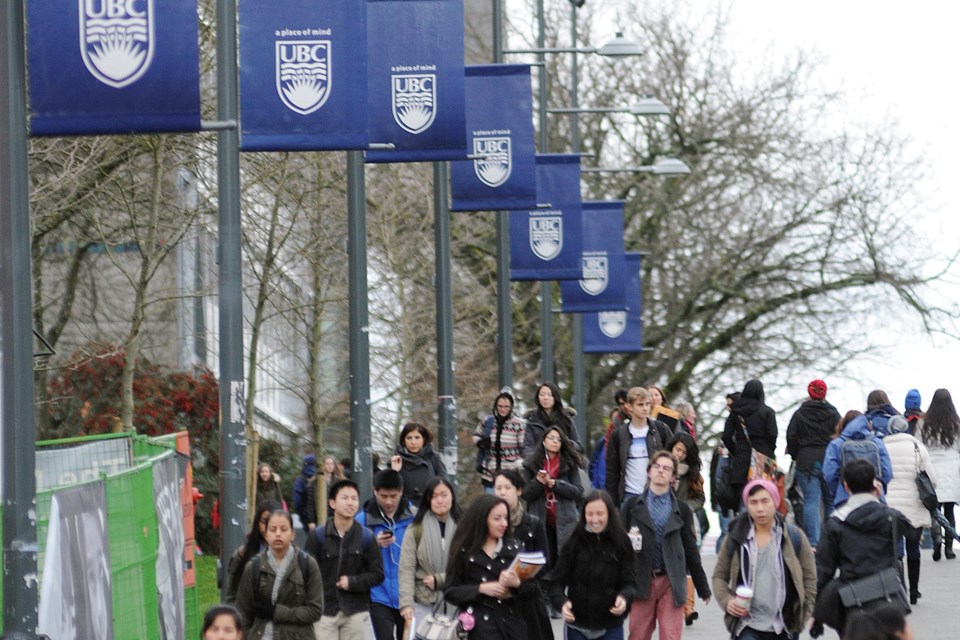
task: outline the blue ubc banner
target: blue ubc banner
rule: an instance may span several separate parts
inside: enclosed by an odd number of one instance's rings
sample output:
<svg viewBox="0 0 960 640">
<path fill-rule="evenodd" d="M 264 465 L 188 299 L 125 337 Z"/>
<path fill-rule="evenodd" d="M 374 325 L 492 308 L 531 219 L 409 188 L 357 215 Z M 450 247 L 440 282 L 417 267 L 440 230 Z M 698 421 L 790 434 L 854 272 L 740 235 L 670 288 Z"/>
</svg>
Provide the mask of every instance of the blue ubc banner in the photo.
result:
<svg viewBox="0 0 960 640">
<path fill-rule="evenodd" d="M 543 154 L 536 156 L 536 177 L 538 201 L 550 205 L 545 208 L 510 212 L 510 280 L 579 280 L 582 276 L 582 221 L 580 191 L 580 155 Z"/>
<path fill-rule="evenodd" d="M 396 147 L 389 151 L 370 150 L 366 155 L 366 162 L 404 162 L 462 160 L 466 156 L 464 66 L 464 15 L 463 0 L 369 0 L 367 11 L 369 116 L 369 139 L 371 143 L 391 143 Z"/>
<path fill-rule="evenodd" d="M 248 151 L 365 149 L 368 143 L 367 126 L 367 59 L 366 0 L 279 0 L 271 3 L 258 0 L 239 0 L 239 56 L 240 142 L 242 150 Z"/>
<path fill-rule="evenodd" d="M 583 277 L 578 281 L 564 281 L 560 283 L 562 302 L 561 311 L 575 313 L 622 310 L 626 310 L 626 274 L 624 262 L 623 227 L 623 201 L 589 201 L 582 203 L 582 263 Z"/>
<path fill-rule="evenodd" d="M 35 136 L 87 135 L 199 131 L 201 127 L 197 3 L 154 0 L 27 0 L 27 48 L 30 96 L 30 133 Z"/>
<path fill-rule="evenodd" d="M 583 314 L 584 353 L 635 353 L 643 351 L 642 329 L 641 282 L 641 254 L 627 252 L 625 256 L 628 311 L 605 311 Z"/>
<path fill-rule="evenodd" d="M 498 65 L 467 66 L 465 82 L 467 152 L 472 159 L 450 163 L 451 211 L 516 210 L 537 207 L 537 191 L 530 69 L 528 65 Z"/>
</svg>

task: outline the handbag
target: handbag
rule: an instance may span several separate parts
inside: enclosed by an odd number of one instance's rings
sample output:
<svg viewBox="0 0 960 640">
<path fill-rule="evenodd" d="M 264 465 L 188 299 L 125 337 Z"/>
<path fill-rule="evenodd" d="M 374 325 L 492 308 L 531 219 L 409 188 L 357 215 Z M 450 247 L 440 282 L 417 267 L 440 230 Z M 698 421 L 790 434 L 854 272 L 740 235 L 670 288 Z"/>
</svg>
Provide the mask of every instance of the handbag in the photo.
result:
<svg viewBox="0 0 960 640">
<path fill-rule="evenodd" d="M 920 468 L 919 446 L 914 442 L 917 473 L 915 479 L 920 499 L 925 508 L 929 511 L 934 511 L 938 509 L 940 504 L 932 481 L 926 471 Z"/>
<path fill-rule="evenodd" d="M 863 608 L 874 603 L 885 601 L 899 606 L 904 613 L 912 612 L 902 581 L 899 571 L 896 566 L 890 566 L 874 574 L 853 580 L 841 582 L 837 590 L 842 604 L 847 608 Z M 891 515 L 887 515 L 891 525 L 894 561 L 897 561 L 898 536 L 897 531 L 897 520 Z"/>
<path fill-rule="evenodd" d="M 446 602 L 441 598 L 436 604 L 432 613 L 419 623 L 416 629 L 415 636 L 416 640 L 458 640 L 467 638 L 467 631 L 464 630 L 458 615 L 446 615 Z"/>
<path fill-rule="evenodd" d="M 748 481 L 755 479 L 765 479 L 775 482 L 778 471 L 776 460 L 753 448 L 751 440 L 742 416 L 738 416 L 742 432 L 750 448 L 750 464 L 747 476 Z"/>
<path fill-rule="evenodd" d="M 862 608 L 873 603 L 883 600 L 898 605 L 906 612 L 910 611 L 905 591 L 896 567 L 891 566 L 875 574 L 843 583 L 837 588 L 842 604 L 847 608 Z"/>
</svg>

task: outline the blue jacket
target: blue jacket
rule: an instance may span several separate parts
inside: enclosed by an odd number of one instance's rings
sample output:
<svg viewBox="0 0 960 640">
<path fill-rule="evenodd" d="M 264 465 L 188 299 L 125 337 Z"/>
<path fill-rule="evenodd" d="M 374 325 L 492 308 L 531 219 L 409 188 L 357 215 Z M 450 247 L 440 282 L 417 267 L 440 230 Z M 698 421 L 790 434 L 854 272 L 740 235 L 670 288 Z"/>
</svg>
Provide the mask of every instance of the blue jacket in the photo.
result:
<svg viewBox="0 0 960 640">
<path fill-rule="evenodd" d="M 380 510 L 375 498 L 369 499 L 355 519 L 360 525 L 369 528 L 376 535 L 385 530 L 392 529 L 395 541 L 388 547 L 381 549 L 385 579 L 370 590 L 370 601 L 395 609 L 399 609 L 399 565 L 403 536 L 415 517 L 416 510 L 405 497 L 401 497 L 392 522 L 385 519 Z"/>
<path fill-rule="evenodd" d="M 594 447 L 589 466 L 589 474 L 591 483 L 595 489 L 604 489 L 606 476 L 606 459 L 605 461 L 606 452 L 607 436 L 603 435 L 597 442 Z"/>
<path fill-rule="evenodd" d="M 825 453 L 823 465 L 823 475 L 825 481 L 835 497 L 833 506 L 837 507 L 846 502 L 849 496 L 842 483 L 841 452 L 841 447 L 846 439 L 861 440 L 867 438 L 872 438 L 878 446 L 881 466 L 880 478 L 885 492 L 887 486 L 893 475 L 890 459 L 882 438 L 871 433 L 866 416 L 857 416 L 846 425 L 840 435 L 829 443 Z"/>
</svg>

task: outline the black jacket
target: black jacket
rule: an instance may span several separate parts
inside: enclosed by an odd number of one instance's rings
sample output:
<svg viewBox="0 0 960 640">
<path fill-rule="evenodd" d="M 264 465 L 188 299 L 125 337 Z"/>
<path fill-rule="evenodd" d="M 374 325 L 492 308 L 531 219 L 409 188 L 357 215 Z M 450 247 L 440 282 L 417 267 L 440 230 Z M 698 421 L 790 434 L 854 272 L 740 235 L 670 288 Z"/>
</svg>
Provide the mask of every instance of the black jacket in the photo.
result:
<svg viewBox="0 0 960 640">
<path fill-rule="evenodd" d="M 787 431 L 787 452 L 794 460 L 798 471 L 811 471 L 817 462 L 822 463 L 827 445 L 832 438 L 836 427 L 841 418 L 836 408 L 825 400 L 809 399 L 801 404 L 790 420 Z"/>
<path fill-rule="evenodd" d="M 601 535 L 591 533 L 573 538 L 578 543 L 564 546 L 555 567 L 550 574 L 551 600 L 555 609 L 559 611 L 567 600 L 571 601 L 576 627 L 594 630 L 608 629 L 622 624 L 629 610 L 636 586 L 636 577 L 633 564 L 633 553 L 627 539 L 620 548 Z M 625 597 L 627 608 L 623 615 L 615 616 L 608 610 L 614 606 L 617 595 Z"/>
<path fill-rule="evenodd" d="M 374 537 L 368 534 L 366 543 L 361 525 L 355 521 L 341 540 L 331 518 L 323 527 L 323 541 L 321 546 L 318 534 L 319 528 L 309 533 L 305 548 L 317 561 L 320 568 L 323 585 L 324 605 L 323 616 L 334 616 L 341 611 L 348 616 L 361 611 L 368 611 L 370 604 L 370 589 L 384 581 L 384 570 L 380 551 Z M 348 576 L 348 590 L 342 590 L 335 586 L 340 576 Z"/>
<path fill-rule="evenodd" d="M 546 556 L 548 553 L 548 544 L 546 535 L 545 524 L 539 517 L 528 512 L 525 512 L 520 523 L 510 535 L 520 543 L 524 551 L 542 551 Z M 548 558 L 549 563 L 556 560 Z"/>
<path fill-rule="evenodd" d="M 471 640 L 528 640 L 528 631 L 524 616 L 524 601 L 539 596 L 540 590 L 534 580 L 523 580 L 518 588 L 513 590 L 513 597 L 505 600 L 499 600 L 479 593 L 479 583 L 498 580 L 500 573 L 508 567 L 522 546 L 517 540 L 505 538 L 501 551 L 496 558 L 491 558 L 481 550 L 469 555 L 464 548 L 452 559 L 454 566 L 448 566 L 444 596 L 447 601 L 462 608 L 471 607 L 475 618 L 475 625 L 469 636 Z"/>
<path fill-rule="evenodd" d="M 402 460 L 402 466 L 399 472 L 403 479 L 403 494 L 414 504 L 418 504 L 424 489 L 430 480 L 435 477 L 440 477 L 448 480 L 448 473 L 440 457 L 429 443 L 424 445 L 422 449 L 416 453 L 409 453 L 404 446 L 397 446 L 395 454 L 400 456 Z"/>
<path fill-rule="evenodd" d="M 632 437 L 629 431 L 629 422 L 610 433 L 607 445 L 606 456 L 606 471 L 605 486 L 606 490 L 612 497 L 615 505 L 620 505 L 623 501 L 626 484 L 626 469 Z M 649 429 L 647 437 L 647 447 L 648 455 L 652 455 L 657 451 L 665 449 L 673 434 L 672 430 L 662 422 L 648 418 L 647 423 Z"/>
<path fill-rule="evenodd" d="M 894 547 L 892 527 L 895 520 L 899 537 L 912 526 L 902 513 L 885 505 L 874 499 L 865 498 L 866 494 L 854 494 L 826 520 L 816 553 L 818 593 L 833 578 L 837 570 L 842 581 L 848 581 L 874 574 L 897 563 L 896 551 Z"/>
<path fill-rule="evenodd" d="M 693 516 L 690 507 L 670 493 L 673 507 L 663 534 L 662 551 L 664 566 L 671 585 L 675 606 L 679 607 L 686 602 L 686 576 L 691 575 L 698 595 L 702 598 L 710 597 L 711 593 L 701 560 L 693 527 Z M 650 594 L 653 566 L 653 554 L 656 543 L 656 535 L 653 522 L 646 504 L 647 491 L 626 503 L 622 514 L 625 530 L 637 525 L 642 536 L 642 550 L 634 553 L 635 559 L 634 566 L 637 578 L 635 597 L 639 599 L 647 599 Z"/>
<path fill-rule="evenodd" d="M 564 408 L 564 411 L 556 425 L 547 422 L 542 412 L 538 409 L 531 410 L 523 415 L 525 427 L 522 457 L 527 458 L 535 447 L 539 445 L 544 433 L 549 426 L 558 426 L 575 445 L 577 450 L 582 453 L 583 449 L 582 443 L 573 418 L 575 414 L 571 409 Z"/>
<path fill-rule="evenodd" d="M 752 448 L 772 458 L 776 458 L 775 453 L 778 430 L 774 411 L 761 400 L 741 397 L 733 403 L 725 424 L 722 439 L 724 445 L 730 453 L 732 466 L 731 473 L 731 482 L 737 484 L 745 484 L 750 465 Z M 742 416 L 750 441 L 744 436 L 740 422 Z"/>
</svg>

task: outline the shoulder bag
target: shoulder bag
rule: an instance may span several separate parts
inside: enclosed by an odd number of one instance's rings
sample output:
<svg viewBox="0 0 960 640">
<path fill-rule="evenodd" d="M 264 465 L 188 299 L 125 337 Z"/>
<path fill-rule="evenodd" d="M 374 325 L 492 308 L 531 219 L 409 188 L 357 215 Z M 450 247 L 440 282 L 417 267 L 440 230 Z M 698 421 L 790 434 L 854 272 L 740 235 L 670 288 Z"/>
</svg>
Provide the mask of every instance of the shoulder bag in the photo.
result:
<svg viewBox="0 0 960 640">
<path fill-rule="evenodd" d="M 906 613 L 910 613 L 911 609 L 898 569 L 893 565 L 877 573 L 850 581 L 841 582 L 837 589 L 842 605 L 848 609 L 853 608 L 862 609 L 872 604 L 884 601 L 897 605 Z M 894 560 L 896 560 L 897 544 L 897 523 L 893 515 L 887 515 L 891 524 Z"/>
<path fill-rule="evenodd" d="M 750 448 L 750 464 L 747 476 L 747 481 L 758 479 L 768 480 L 777 486 L 780 500 L 778 511 L 781 515 L 786 515 L 789 508 L 789 502 L 785 496 L 784 473 L 779 470 L 775 459 L 757 450 L 753 446 L 743 417 L 738 415 L 741 430 Z"/>
<path fill-rule="evenodd" d="M 915 456 L 917 473 L 915 479 L 920 499 L 925 508 L 929 511 L 936 511 L 939 507 L 939 501 L 933 483 L 926 470 L 921 469 L 920 464 L 919 445 L 914 441 Z"/>
</svg>

